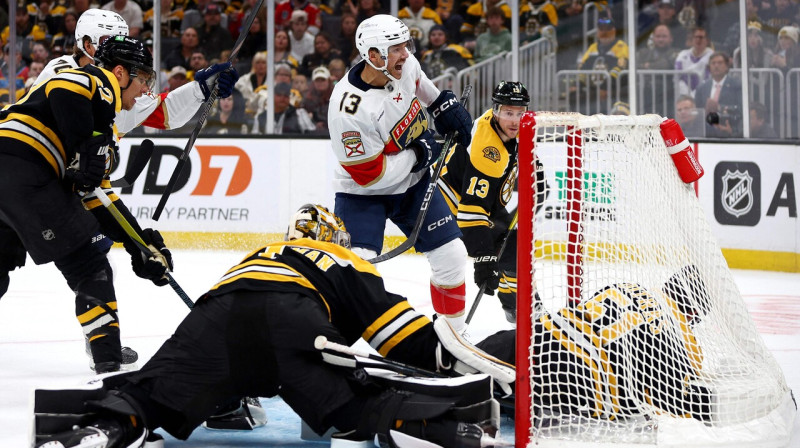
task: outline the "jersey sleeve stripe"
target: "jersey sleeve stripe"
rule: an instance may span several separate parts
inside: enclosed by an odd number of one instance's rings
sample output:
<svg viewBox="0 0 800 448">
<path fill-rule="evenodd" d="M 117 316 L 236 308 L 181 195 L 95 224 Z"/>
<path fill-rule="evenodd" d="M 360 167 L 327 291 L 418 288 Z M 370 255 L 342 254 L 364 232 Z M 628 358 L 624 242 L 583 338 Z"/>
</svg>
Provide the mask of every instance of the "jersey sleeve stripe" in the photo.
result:
<svg viewBox="0 0 800 448">
<path fill-rule="evenodd" d="M 16 113 L 10 113 L 0 124 L 0 128 L 5 128 L 14 129 L 24 133 L 41 142 L 49 148 L 52 147 L 50 151 L 66 160 L 66 154 L 59 136 L 51 129 L 35 118 L 27 115 Z"/>
<path fill-rule="evenodd" d="M 404 312 L 384 325 L 367 341 L 374 349 L 379 350 L 380 347 L 395 334 L 411 322 L 414 321 L 421 316 L 421 315 L 410 308 L 407 308 Z"/>
<path fill-rule="evenodd" d="M 380 153 L 374 159 L 359 163 L 344 163 L 340 162 L 341 166 L 343 167 L 356 183 L 364 187 L 367 187 L 379 181 L 383 176 L 386 167 L 384 154 Z"/>
<path fill-rule="evenodd" d="M 0 129 L 0 137 L 6 137 L 15 139 L 23 142 L 36 149 L 46 160 L 60 178 L 63 174 L 63 159 L 56 159 L 48 149 L 39 141 L 26 134 L 18 132 L 19 131 L 8 129 Z"/>
<path fill-rule="evenodd" d="M 394 319 L 398 316 L 411 308 L 410 304 L 406 301 L 396 304 L 373 322 L 370 326 L 368 326 L 362 334 L 363 339 L 368 342 L 372 339 L 373 335 L 386 325 L 386 324 Z"/>
<path fill-rule="evenodd" d="M 399 332 L 380 347 L 377 351 L 383 356 L 387 356 L 390 351 L 398 344 L 415 332 L 426 325 L 430 323 L 429 319 L 423 316 L 419 316 L 418 318 L 402 328 Z"/>
<path fill-rule="evenodd" d="M 93 98 L 94 89 L 88 89 L 85 85 L 67 80 L 55 78 L 46 84 L 46 95 L 49 96 L 54 89 L 64 89 L 85 97 L 90 100 Z"/>
</svg>

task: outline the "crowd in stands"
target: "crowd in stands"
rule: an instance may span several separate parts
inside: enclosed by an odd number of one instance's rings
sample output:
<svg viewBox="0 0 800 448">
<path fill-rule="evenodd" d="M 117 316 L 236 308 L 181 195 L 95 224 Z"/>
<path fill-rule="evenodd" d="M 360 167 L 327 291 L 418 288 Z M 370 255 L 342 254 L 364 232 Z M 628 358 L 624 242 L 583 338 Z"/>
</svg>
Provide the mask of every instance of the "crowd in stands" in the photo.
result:
<svg viewBox="0 0 800 448">
<path fill-rule="evenodd" d="M 192 80 L 194 71 L 227 59 L 240 31 L 249 33 L 234 65 L 241 75 L 236 95 L 216 105 L 204 133 L 251 134 L 265 132 L 267 97 L 274 90 L 275 133 L 327 135 L 327 109 L 332 87 L 359 58 L 353 40 L 358 23 L 374 14 L 390 12 L 387 0 L 284 0 L 275 6 L 274 56 L 266 55 L 266 10 L 262 7 L 250 29 L 242 31 L 244 21 L 255 0 L 114 0 L 97 4 L 90 0 L 17 0 L 16 17 L 10 18 L 8 5 L 0 5 L 0 38 L 5 52 L 0 70 L 0 104 L 9 102 L 8 83 L 15 83 L 18 99 L 31 86 L 48 60 L 72 52 L 77 18 L 90 7 L 115 11 L 127 20 L 131 34 L 152 43 L 154 32 L 161 35 L 162 92 Z M 637 0 L 636 35 L 638 69 L 681 71 L 680 81 L 641 99 L 641 111 L 681 116 L 690 99 L 694 104 L 694 118 L 702 114 L 698 135 L 721 137 L 741 135 L 741 82 L 728 71 L 740 67 L 738 0 Z M 545 36 L 558 42 L 557 70 L 584 70 L 595 74 L 581 76 L 580 82 L 590 87 L 588 108 L 573 97 L 581 87 L 574 86 L 565 100 L 567 109 L 588 113 L 612 113 L 604 104 L 627 100 L 627 83 L 619 77 L 628 70 L 629 49 L 624 37 L 624 0 L 532 0 L 519 2 L 520 44 Z M 512 49 L 511 19 L 513 12 L 506 0 L 401 0 L 398 15 L 408 26 L 416 42 L 416 54 L 429 78 L 456 72 Z M 800 66 L 800 0 L 745 0 L 747 15 L 747 57 L 750 68 L 775 68 L 784 73 Z M 775 115 L 775 97 L 751 105 L 750 116 L 755 118 Z M 590 39 L 585 43 L 584 13 L 590 4 L 599 11 Z M 10 19 L 15 20 L 18 44 L 13 50 L 8 43 Z M 705 119 L 707 113 L 716 113 L 720 122 L 708 125 Z M 16 74 L 9 74 L 9 58 L 16 57 Z M 267 85 L 268 70 L 274 72 L 274 89 Z M 155 7 L 160 8 L 161 24 L 154 24 Z M 775 130 L 764 130 L 763 135 L 773 135 Z M 655 110 L 667 102 L 667 110 Z"/>
</svg>

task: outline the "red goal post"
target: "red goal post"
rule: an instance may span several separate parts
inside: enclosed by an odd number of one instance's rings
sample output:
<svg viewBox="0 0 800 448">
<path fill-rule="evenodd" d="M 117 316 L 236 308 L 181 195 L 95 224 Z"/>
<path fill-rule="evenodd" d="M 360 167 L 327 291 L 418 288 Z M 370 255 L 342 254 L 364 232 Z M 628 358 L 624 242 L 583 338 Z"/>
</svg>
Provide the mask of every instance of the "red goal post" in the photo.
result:
<svg viewBox="0 0 800 448">
<path fill-rule="evenodd" d="M 683 182 L 674 153 L 687 148 L 662 137 L 663 118 L 655 115 L 631 116 L 584 116 L 576 113 L 528 113 L 521 122 L 519 141 L 519 179 L 517 355 L 515 446 L 604 447 L 726 446 L 735 447 L 786 446 L 790 438 L 796 409 L 782 372 L 758 334 L 691 186 Z M 536 203 L 536 158 L 543 166 L 547 192 L 543 205 Z M 691 164 L 700 166 L 690 153 Z"/>
</svg>

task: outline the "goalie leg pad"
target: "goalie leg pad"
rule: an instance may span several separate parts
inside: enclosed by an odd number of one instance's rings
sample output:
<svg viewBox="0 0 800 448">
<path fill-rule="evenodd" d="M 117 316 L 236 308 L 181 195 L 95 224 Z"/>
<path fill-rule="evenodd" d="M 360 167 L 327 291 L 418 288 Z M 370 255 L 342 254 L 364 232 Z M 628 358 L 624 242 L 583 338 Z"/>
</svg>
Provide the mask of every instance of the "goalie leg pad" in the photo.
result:
<svg viewBox="0 0 800 448">
<path fill-rule="evenodd" d="M 514 366 L 484 352 L 467 341 L 452 327 L 446 319 L 435 319 L 434 328 L 442 347 L 453 357 L 454 364 L 450 366 L 452 370 L 463 375 L 479 372 L 491 375 L 498 383 L 506 394 L 511 394 L 511 389 L 509 385 L 515 381 L 515 370 Z M 446 364 L 441 367 L 448 367 Z"/>
</svg>

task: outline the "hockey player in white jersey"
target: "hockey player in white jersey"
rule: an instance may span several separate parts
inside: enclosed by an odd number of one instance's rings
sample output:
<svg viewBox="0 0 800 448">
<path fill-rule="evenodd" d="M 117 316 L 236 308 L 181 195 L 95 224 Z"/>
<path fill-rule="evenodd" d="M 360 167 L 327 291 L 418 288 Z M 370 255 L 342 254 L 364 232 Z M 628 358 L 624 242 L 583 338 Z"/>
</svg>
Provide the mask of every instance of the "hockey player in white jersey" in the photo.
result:
<svg viewBox="0 0 800 448">
<path fill-rule="evenodd" d="M 469 144 L 472 119 L 451 90 L 439 91 L 423 72 L 413 54 L 413 41 L 405 24 L 398 19 L 387 15 L 376 15 L 361 23 L 356 32 L 356 45 L 363 60 L 354 66 L 334 88 L 329 107 L 329 128 L 333 149 L 339 162 L 334 179 L 336 193 L 335 213 L 343 219 L 351 234 L 353 250 L 365 259 L 374 258 L 382 249 L 386 219 L 390 219 L 407 235 L 411 232 L 425 195 L 430 175 L 429 167 L 442 151 L 442 146 L 434 138 L 424 106 L 433 117 L 438 131 L 442 134 L 457 131 L 457 141 L 465 146 Z M 465 301 L 465 249 L 458 226 L 440 193 L 436 191 L 430 203 L 426 218 L 414 247 L 427 255 L 431 268 L 431 296 L 434 310 L 449 319 L 455 328 L 463 328 Z"/>
<path fill-rule="evenodd" d="M 161 129 L 175 129 L 181 127 L 193 117 L 203 102 L 208 99 L 214 86 L 215 79 L 218 75 L 219 98 L 228 97 L 239 76 L 228 62 L 214 65 L 195 73 L 195 82 L 191 82 L 171 92 L 159 94 L 150 92 L 138 99 L 133 109 L 129 111 L 123 110 L 117 114 L 115 121 L 119 135 L 123 135 L 140 125 Z M 76 46 L 72 55 L 65 55 L 50 61 L 39 76 L 36 83 L 43 82 L 62 70 L 81 67 L 94 63 L 94 54 L 100 43 L 110 36 L 119 35 L 128 35 L 129 27 L 120 15 L 112 11 L 97 9 L 89 9 L 80 16 L 75 29 Z"/>
</svg>

